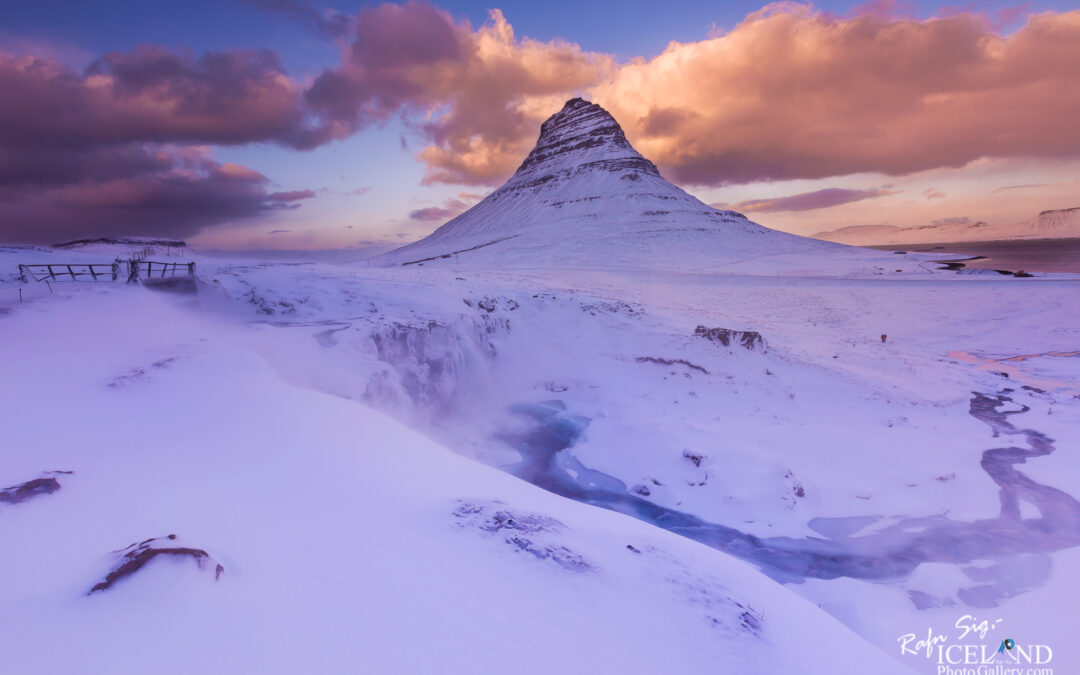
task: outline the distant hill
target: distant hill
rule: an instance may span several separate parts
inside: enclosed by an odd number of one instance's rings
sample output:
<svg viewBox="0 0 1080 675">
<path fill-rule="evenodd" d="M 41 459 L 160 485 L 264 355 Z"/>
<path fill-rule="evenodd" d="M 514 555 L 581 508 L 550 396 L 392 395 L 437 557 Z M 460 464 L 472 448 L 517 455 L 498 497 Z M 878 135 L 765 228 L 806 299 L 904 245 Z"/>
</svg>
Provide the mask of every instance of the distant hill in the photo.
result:
<svg viewBox="0 0 1080 675">
<path fill-rule="evenodd" d="M 155 246 L 185 248 L 187 242 L 180 240 L 161 239 L 140 237 L 102 237 L 102 238 L 74 240 L 56 244 L 52 244 L 53 248 L 64 249 L 82 248 L 92 245 L 149 246 Z"/>
<path fill-rule="evenodd" d="M 854 245 L 879 245 L 933 243 L 1022 239 L 1055 239 L 1080 238 L 1080 207 L 1043 211 L 1031 218 L 1013 224 L 991 224 L 981 221 L 973 223 L 955 222 L 904 228 L 888 225 L 851 226 L 817 233 L 810 236 L 817 239 Z"/>
</svg>

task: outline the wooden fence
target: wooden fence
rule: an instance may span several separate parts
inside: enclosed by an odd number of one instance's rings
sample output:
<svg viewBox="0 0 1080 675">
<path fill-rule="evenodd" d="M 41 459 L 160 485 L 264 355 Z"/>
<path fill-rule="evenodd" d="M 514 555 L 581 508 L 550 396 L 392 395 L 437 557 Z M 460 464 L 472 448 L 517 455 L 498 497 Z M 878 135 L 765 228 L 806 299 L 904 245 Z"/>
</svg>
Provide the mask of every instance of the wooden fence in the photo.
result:
<svg viewBox="0 0 1080 675">
<path fill-rule="evenodd" d="M 66 281 L 116 281 L 119 274 L 119 263 L 85 263 L 81 264 L 19 264 L 20 278 L 24 281 L 34 280 L 39 282 Z"/>
<path fill-rule="evenodd" d="M 127 282 L 136 282 L 142 279 L 155 280 L 195 276 L 195 263 L 166 262 L 142 260 L 137 257 L 131 260 L 108 263 L 85 263 L 19 264 L 19 278 L 24 282 L 34 281 L 50 283 L 56 281 L 115 281 L 121 277 L 121 266 L 127 266 Z"/>
<path fill-rule="evenodd" d="M 195 277 L 195 262 L 184 263 L 141 260 L 134 260 L 129 262 L 129 281 L 135 281 L 141 278 L 146 279 L 161 279 L 182 276 Z"/>
</svg>

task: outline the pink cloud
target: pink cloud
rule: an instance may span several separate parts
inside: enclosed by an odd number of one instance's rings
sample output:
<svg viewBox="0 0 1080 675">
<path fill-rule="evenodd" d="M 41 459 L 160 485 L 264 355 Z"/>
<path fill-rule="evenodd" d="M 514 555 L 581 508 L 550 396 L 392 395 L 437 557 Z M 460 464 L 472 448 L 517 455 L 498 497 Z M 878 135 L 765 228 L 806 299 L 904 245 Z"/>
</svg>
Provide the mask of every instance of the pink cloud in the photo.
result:
<svg viewBox="0 0 1080 675">
<path fill-rule="evenodd" d="M 350 128 L 404 112 L 417 133 L 429 143 L 418 156 L 429 167 L 425 182 L 496 185 L 515 168 L 534 141 L 538 124 L 575 93 L 583 92 L 616 114 L 631 140 L 669 176 L 685 184 L 718 185 L 780 179 L 819 178 L 865 172 L 901 175 L 933 168 L 962 166 L 980 157 L 1079 156 L 1080 147 L 1080 70 L 1074 67 L 1076 44 L 1080 43 L 1080 11 L 1031 16 L 1024 27 L 1008 37 L 997 34 L 987 15 L 965 10 L 932 19 L 914 19 L 906 5 L 892 2 L 871 3 L 843 17 L 817 11 L 807 5 L 780 2 L 750 15 L 731 31 L 695 42 L 670 44 L 658 57 L 621 63 L 566 42 L 520 39 L 500 12 L 492 12 L 490 21 L 475 29 L 428 5 L 414 2 L 362 12 L 357 29 L 373 39 L 352 44 L 342 67 L 326 72 L 307 95 L 314 106 L 320 100 L 328 117 Z M 393 46 L 374 38 L 379 35 L 395 36 Z"/>
<path fill-rule="evenodd" d="M 266 180 L 253 171 L 213 163 L 200 146 L 272 143 L 303 150 L 343 138 L 366 126 L 400 115 L 420 143 L 426 183 L 496 185 L 514 170 L 535 141 L 539 123 L 580 92 L 608 108 L 623 125 L 630 140 L 676 182 L 712 186 L 770 180 L 823 178 L 865 172 L 901 175 L 943 167 L 960 167 L 979 158 L 1080 158 L 1080 71 L 1075 64 L 1080 35 L 1080 11 L 1031 15 L 1020 29 L 1005 37 L 996 31 L 1028 14 L 1024 5 L 991 16 L 961 8 L 950 15 L 918 20 L 898 2 L 872 2 L 843 17 L 817 11 L 808 5 L 778 2 L 750 15 L 733 29 L 695 42 L 671 43 L 659 56 L 621 62 L 561 40 L 541 41 L 516 36 L 511 25 L 497 9 L 478 28 L 422 1 L 368 7 L 350 19 L 313 11 L 299 0 L 252 0 L 255 4 L 293 16 L 341 39 L 342 61 L 307 84 L 288 75 L 272 51 L 240 50 L 196 55 L 149 46 L 101 56 L 80 73 L 52 58 L 0 54 L 0 214 L 7 236 L 51 238 L 48 227 L 65 227 L 57 213 L 80 200 L 115 215 L 125 202 L 132 221 L 152 222 L 157 207 L 183 194 L 206 211 L 205 216 L 182 204 L 183 217 L 163 219 L 174 232 L 188 232 L 268 208 L 296 206 L 297 200 L 272 200 Z M 760 210 L 805 210 L 835 200 L 870 198 L 821 190 L 748 206 Z M 421 218 L 445 218 L 455 209 L 445 205 L 414 211 Z"/>
<path fill-rule="evenodd" d="M 627 123 L 628 136 L 670 176 L 681 182 L 710 185 L 797 178 L 819 178 L 867 171 L 898 175 L 939 167 L 958 167 L 980 157 L 1080 156 L 1080 69 L 1075 68 L 1075 46 L 1080 43 L 1080 12 L 1033 16 L 1023 28 L 1007 38 L 996 34 L 981 15 L 966 13 L 926 20 L 896 18 L 873 11 L 842 19 L 801 6 L 786 6 L 768 14 L 750 17 L 727 34 L 694 43 L 674 43 L 653 60 L 630 62 L 594 90 L 595 98 Z M 654 119 L 658 113 L 670 121 L 657 130 Z"/>
</svg>

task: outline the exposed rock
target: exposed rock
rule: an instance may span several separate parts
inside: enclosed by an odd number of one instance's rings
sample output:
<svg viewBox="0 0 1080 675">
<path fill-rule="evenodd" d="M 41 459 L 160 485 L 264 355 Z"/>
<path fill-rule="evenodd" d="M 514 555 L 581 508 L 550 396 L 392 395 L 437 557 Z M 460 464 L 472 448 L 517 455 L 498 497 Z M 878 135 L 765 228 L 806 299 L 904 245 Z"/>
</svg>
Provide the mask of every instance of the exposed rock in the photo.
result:
<svg viewBox="0 0 1080 675">
<path fill-rule="evenodd" d="M 705 456 L 701 454 L 696 453 L 692 453 L 688 450 L 684 450 L 682 455 L 684 459 L 686 459 L 694 464 L 695 467 L 700 467 Z"/>
<path fill-rule="evenodd" d="M 515 300 L 511 298 L 499 297 L 491 297 L 485 296 L 475 302 L 476 307 L 488 313 L 492 313 L 501 308 L 507 311 L 513 311 L 519 308 L 519 303 Z M 472 307 L 473 303 L 466 299 L 465 304 Z"/>
<path fill-rule="evenodd" d="M 493 502 L 500 507 L 459 500 L 459 506 L 453 513 L 462 527 L 472 527 L 484 533 L 501 535 L 505 543 L 513 547 L 516 552 L 526 552 L 541 560 L 548 560 L 565 569 L 578 572 L 590 570 L 593 566 L 581 555 L 556 540 L 558 534 L 567 530 L 566 526 L 558 520 L 538 514 L 514 511 L 502 506 L 500 502 Z"/>
<path fill-rule="evenodd" d="M 727 346 L 737 345 L 752 351 L 764 351 L 767 346 L 762 336 L 757 331 L 741 331 L 722 328 L 708 328 L 700 324 L 694 331 L 694 335 Z"/>
<path fill-rule="evenodd" d="M 187 547 L 160 546 L 161 540 L 176 541 L 176 534 L 170 534 L 164 538 L 153 538 L 134 544 L 115 552 L 120 554 L 118 564 L 103 580 L 92 587 L 87 594 L 107 590 L 118 581 L 135 573 L 153 559 L 160 555 L 182 557 L 186 556 L 192 558 L 200 569 L 205 569 L 213 563 L 215 580 L 218 580 L 225 570 L 223 566 L 215 561 L 205 550 Z"/>
<path fill-rule="evenodd" d="M 70 474 L 70 471 L 47 472 L 45 476 L 30 480 L 18 485 L 0 490 L 0 503 L 17 504 L 42 495 L 46 495 L 60 490 L 61 485 L 57 479 L 50 474 Z"/>
<path fill-rule="evenodd" d="M 546 169 L 553 164 L 552 159 L 594 148 L 606 148 L 613 156 L 600 159 L 611 165 L 604 168 L 613 171 L 628 171 L 624 176 L 635 175 L 639 180 L 642 173 L 660 176 L 653 163 L 637 154 L 628 142 L 621 128 L 611 115 L 601 107 L 579 98 L 568 100 L 560 112 L 554 115 L 542 124 L 539 139 L 536 145 L 517 170 L 516 174 L 545 174 L 540 169 Z M 546 175 L 531 176 L 532 181 L 542 181 Z M 620 149 L 621 153 L 613 152 Z"/>
<path fill-rule="evenodd" d="M 668 359 L 656 357 L 638 357 L 635 362 L 644 363 L 652 363 L 664 365 L 672 365 L 679 364 L 709 375 L 709 371 L 703 367 L 683 359 Z"/>
<path fill-rule="evenodd" d="M 587 304 L 581 306 L 582 311 L 594 316 L 601 314 L 620 314 L 631 317 L 640 316 L 645 314 L 644 308 L 640 305 L 635 303 L 628 303 L 620 301 L 614 301 L 610 302 L 598 302 Z"/>
</svg>

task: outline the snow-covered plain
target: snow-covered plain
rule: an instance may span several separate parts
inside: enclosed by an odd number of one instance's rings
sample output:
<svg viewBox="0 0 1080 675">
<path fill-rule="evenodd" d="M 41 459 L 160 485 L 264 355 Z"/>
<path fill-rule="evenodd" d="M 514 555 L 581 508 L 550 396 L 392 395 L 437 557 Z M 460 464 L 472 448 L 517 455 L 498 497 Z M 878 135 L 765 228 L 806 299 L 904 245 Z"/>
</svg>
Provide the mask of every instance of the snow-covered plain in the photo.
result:
<svg viewBox="0 0 1080 675">
<path fill-rule="evenodd" d="M 1043 513 L 1021 500 L 1019 517 L 998 536 L 1002 492 L 980 465 L 984 450 L 1009 445 L 969 412 L 973 392 L 1008 396 L 1031 410 L 1010 419 L 1056 439 L 1056 450 L 1020 467 L 1037 484 L 1080 494 L 1080 404 L 1071 351 L 1080 339 L 1076 279 L 973 278 L 942 271 L 842 279 L 602 270 L 505 272 L 203 261 L 197 296 L 167 294 L 122 284 L 4 284 L 0 339 L 3 368 L 3 486 L 59 471 L 60 491 L 0 508 L 4 661 L 18 672 L 127 672 L 150 660 L 169 671 L 306 672 L 365 670 L 711 672 L 720 664 L 749 672 L 935 672 L 926 657 L 899 654 L 899 636 L 948 631 L 962 614 L 1004 620 L 1012 632 L 1053 646 L 1056 664 L 1080 664 L 1065 627 L 1077 604 L 1075 513 Z M 620 491 L 671 512 L 758 538 L 760 549 L 671 528 L 720 548 L 711 549 L 642 521 L 543 492 L 508 473 L 545 482 L 522 453 L 545 445 L 553 452 L 571 442 L 552 466 L 601 491 Z M 226 570 L 219 580 L 189 559 L 160 559 L 106 592 L 85 595 L 116 564 L 109 551 L 170 533 L 213 556 Z M 757 330 L 768 343 L 762 351 L 725 346 L 693 334 L 697 325 Z M 971 524 L 913 548 L 905 532 Z M 835 566 L 778 552 L 815 550 L 823 543 Z M 950 560 L 957 538 L 997 540 Z M 1044 356 L 1008 361 L 1008 380 L 984 363 L 1023 352 Z M 627 503 L 580 498 L 629 512 Z M 7 252 L 4 263 L 27 260 L 28 252 Z M 72 253 L 38 253 L 39 258 L 72 260 Z M 1023 531 L 1046 533 L 1035 546 Z M 502 526 L 499 512 L 524 525 Z"/>
<path fill-rule="evenodd" d="M 782 235 L 706 206 L 665 182 L 594 106 L 571 100 L 508 185 L 428 239 L 367 264 L 267 263 L 197 256 L 197 294 L 174 294 L 121 283 L 24 284 L 0 275 L 0 486 L 31 486 L 0 493 L 0 661 L 17 672 L 130 672 L 149 663 L 164 671 L 257 672 L 940 672 L 915 641 L 996 647 L 1003 638 L 1052 647 L 1054 673 L 1078 670 L 1080 653 L 1071 636 L 1080 590 L 1072 573 L 1080 559 L 1080 381 L 1080 279 L 1062 274 L 1025 278 L 955 274 L 921 256 L 855 249 Z M 16 263 L 111 261 L 111 251 L 0 249 L 0 269 L 14 271 Z M 88 593 L 145 548 L 169 550 L 104 590 Z M 987 631 L 960 632 L 985 620 Z"/>
<path fill-rule="evenodd" d="M 737 671 L 823 672 L 871 667 L 876 673 L 903 669 L 832 618 L 737 559 L 626 516 L 564 499 L 455 453 L 348 396 L 357 331 L 337 331 L 343 349 L 328 347 L 327 326 L 292 293 L 268 296 L 279 309 L 293 297 L 301 308 L 283 326 L 243 294 L 232 305 L 227 293 L 263 274 L 286 287 L 311 283 L 324 289 L 324 308 L 346 326 L 359 313 L 368 326 L 386 325 L 359 295 L 420 288 L 409 281 L 378 290 L 346 271 L 286 266 L 216 269 L 195 299 L 119 284 L 67 284 L 12 304 L 13 284 L 5 282 L 0 334 L 4 379 L 2 465 L 4 485 L 52 475 L 61 489 L 16 503 L 0 503 L 1 633 L 4 670 L 29 673 L 134 672 L 151 664 L 158 672 L 713 672 L 719 664 Z M 171 533 L 181 545 L 207 551 L 224 573 L 190 559 L 160 557 L 108 590 L 87 594 L 116 564 L 116 549 Z M 825 668 L 813 655 L 821 641 L 842 647 Z M 465 342 L 431 346 L 452 351 Z"/>
</svg>

